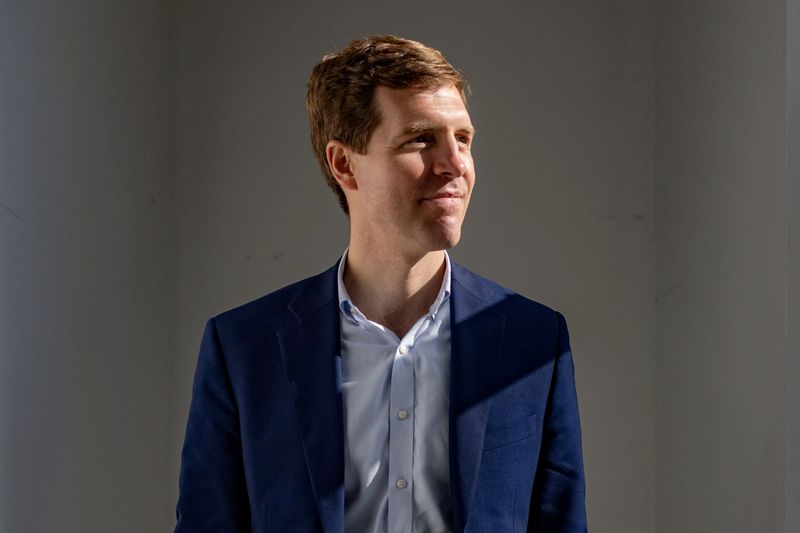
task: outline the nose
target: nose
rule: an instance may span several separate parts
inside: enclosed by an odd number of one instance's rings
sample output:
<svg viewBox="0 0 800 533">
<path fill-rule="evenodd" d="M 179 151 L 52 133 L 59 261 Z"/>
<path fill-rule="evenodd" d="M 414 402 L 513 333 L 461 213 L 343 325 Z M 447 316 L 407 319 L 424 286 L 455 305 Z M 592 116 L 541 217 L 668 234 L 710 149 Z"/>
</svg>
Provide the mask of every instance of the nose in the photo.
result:
<svg viewBox="0 0 800 533">
<path fill-rule="evenodd" d="M 433 165 L 433 172 L 438 175 L 454 178 L 462 176 L 466 173 L 467 168 L 461 152 L 459 144 L 454 137 L 450 137 L 446 143 L 441 143 L 437 148 Z"/>
</svg>

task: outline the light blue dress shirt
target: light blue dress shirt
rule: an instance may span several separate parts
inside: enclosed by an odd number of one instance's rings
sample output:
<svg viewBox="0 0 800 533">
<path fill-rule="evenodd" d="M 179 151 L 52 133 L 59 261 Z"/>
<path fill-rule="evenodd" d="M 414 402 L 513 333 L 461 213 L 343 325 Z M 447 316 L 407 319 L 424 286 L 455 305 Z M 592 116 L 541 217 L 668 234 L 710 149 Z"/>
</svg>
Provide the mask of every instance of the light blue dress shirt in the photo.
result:
<svg viewBox="0 0 800 533">
<path fill-rule="evenodd" d="M 342 377 L 345 431 L 345 532 L 369 533 L 452 532 L 448 439 L 448 426 L 451 323 L 449 301 L 451 282 L 450 259 L 445 252 L 446 270 L 441 288 L 428 313 L 419 319 L 401 340 L 389 329 L 366 318 L 351 301 L 343 282 L 347 254 L 345 250 L 338 270 L 338 293 L 340 306 Z"/>
</svg>

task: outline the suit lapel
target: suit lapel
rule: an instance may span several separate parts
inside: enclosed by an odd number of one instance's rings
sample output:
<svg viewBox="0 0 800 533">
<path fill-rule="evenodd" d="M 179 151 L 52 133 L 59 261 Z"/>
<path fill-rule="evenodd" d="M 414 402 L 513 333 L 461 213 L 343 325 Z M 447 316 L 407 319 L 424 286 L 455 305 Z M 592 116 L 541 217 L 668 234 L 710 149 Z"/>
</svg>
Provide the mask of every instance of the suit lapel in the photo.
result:
<svg viewBox="0 0 800 533">
<path fill-rule="evenodd" d="M 294 395 L 294 402 L 301 431 L 304 451 L 323 529 L 327 532 L 342 532 L 344 522 L 344 445 L 343 410 L 341 393 L 340 332 L 336 286 L 336 266 L 309 281 L 307 288 L 288 306 L 298 321 L 279 331 L 278 336 L 282 357 Z"/>
<path fill-rule="evenodd" d="M 475 490 L 480 462 L 489 403 L 493 391 L 495 370 L 500 356 L 505 327 L 505 317 L 491 308 L 501 302 L 505 296 L 504 292 L 454 263 L 451 299 L 451 358 L 449 436 L 451 490 L 455 531 L 463 531 Z"/>
</svg>

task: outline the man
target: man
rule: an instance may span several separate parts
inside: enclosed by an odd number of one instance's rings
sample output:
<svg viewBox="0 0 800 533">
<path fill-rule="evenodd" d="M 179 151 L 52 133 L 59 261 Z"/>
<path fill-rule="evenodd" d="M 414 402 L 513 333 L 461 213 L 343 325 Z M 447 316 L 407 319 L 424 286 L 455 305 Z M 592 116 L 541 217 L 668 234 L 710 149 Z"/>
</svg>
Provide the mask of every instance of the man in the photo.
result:
<svg viewBox="0 0 800 533">
<path fill-rule="evenodd" d="M 482 278 L 451 262 L 445 250 L 457 244 L 475 179 L 471 150 L 474 132 L 466 106 L 466 82 L 438 51 L 405 39 L 383 36 L 357 41 L 322 60 L 312 72 L 307 99 L 314 149 L 329 183 L 350 219 L 350 244 L 339 263 L 327 271 L 210 319 L 201 345 L 182 460 L 177 531 L 384 532 L 501 531 L 586 532 L 579 423 L 567 329 L 562 315 Z"/>
</svg>

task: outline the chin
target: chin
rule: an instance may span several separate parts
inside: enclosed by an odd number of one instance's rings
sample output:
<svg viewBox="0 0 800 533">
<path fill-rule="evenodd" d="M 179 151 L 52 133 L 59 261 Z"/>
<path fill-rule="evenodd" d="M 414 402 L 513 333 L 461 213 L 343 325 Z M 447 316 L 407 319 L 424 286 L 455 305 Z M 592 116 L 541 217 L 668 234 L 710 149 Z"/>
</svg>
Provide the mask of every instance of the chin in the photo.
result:
<svg viewBox="0 0 800 533">
<path fill-rule="evenodd" d="M 459 227 L 455 228 L 446 228 L 432 239 L 433 249 L 438 250 L 445 250 L 450 249 L 456 246 L 460 240 L 461 232 Z"/>
</svg>

